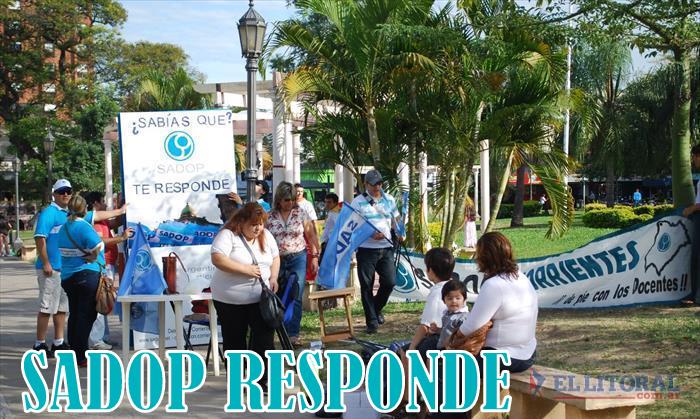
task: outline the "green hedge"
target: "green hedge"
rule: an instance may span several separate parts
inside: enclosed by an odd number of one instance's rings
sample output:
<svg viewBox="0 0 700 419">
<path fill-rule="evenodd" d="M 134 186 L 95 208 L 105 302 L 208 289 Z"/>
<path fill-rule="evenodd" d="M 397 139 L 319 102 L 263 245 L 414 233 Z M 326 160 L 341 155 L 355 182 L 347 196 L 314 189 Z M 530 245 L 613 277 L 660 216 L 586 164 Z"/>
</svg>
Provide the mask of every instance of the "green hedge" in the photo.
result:
<svg viewBox="0 0 700 419">
<path fill-rule="evenodd" d="M 534 200 L 530 200 L 528 201 L 524 201 L 524 207 L 523 209 L 524 217 L 532 217 L 540 215 L 541 210 L 541 206 L 538 201 Z M 508 218 L 512 218 L 513 213 L 514 209 L 514 204 L 501 204 L 497 217 L 499 219 Z"/>
<path fill-rule="evenodd" d="M 674 206 L 671 204 L 662 204 L 654 207 L 654 216 L 662 216 L 667 215 L 671 213 L 675 210 Z"/>
<path fill-rule="evenodd" d="M 441 241 L 441 222 L 437 221 L 435 222 L 429 222 L 428 225 L 428 229 L 431 239 L 433 246 L 438 246 Z"/>
<path fill-rule="evenodd" d="M 652 217 L 655 215 L 655 211 L 656 211 L 655 207 L 651 205 L 643 205 L 641 206 L 635 207 L 633 210 L 634 213 L 638 215 L 647 214 L 651 215 Z"/>
<path fill-rule="evenodd" d="M 594 210 L 600 210 L 607 209 L 607 207 L 605 204 L 599 203 L 589 203 L 591 204 L 586 204 L 584 208 L 585 212 L 591 211 Z"/>
<path fill-rule="evenodd" d="M 656 216 L 661 215 L 668 211 L 667 205 L 654 207 L 652 206 L 644 206 L 635 208 L 623 206 L 617 206 L 613 208 L 608 208 L 596 210 L 589 210 L 583 215 L 582 220 L 585 226 L 596 228 L 625 228 L 636 224 L 645 222 L 650 220 Z"/>
<path fill-rule="evenodd" d="M 594 210 L 590 210 L 583 215 L 582 220 L 585 226 L 596 228 L 624 228 L 635 224 L 641 222 L 641 218 L 629 209 L 615 208 L 605 208 L 607 209 Z"/>
</svg>

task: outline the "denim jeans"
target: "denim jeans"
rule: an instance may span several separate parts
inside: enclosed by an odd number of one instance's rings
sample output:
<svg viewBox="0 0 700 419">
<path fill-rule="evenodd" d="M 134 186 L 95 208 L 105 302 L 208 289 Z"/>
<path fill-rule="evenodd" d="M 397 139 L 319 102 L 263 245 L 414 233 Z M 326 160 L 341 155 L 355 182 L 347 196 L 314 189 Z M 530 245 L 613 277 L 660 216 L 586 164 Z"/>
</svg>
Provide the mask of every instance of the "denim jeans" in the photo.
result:
<svg viewBox="0 0 700 419">
<path fill-rule="evenodd" d="M 291 337 L 299 336 L 300 330 L 300 326 L 302 315 L 302 300 L 305 287 L 306 267 L 307 254 L 305 249 L 304 251 L 296 254 L 281 256 L 280 269 L 278 280 L 279 286 L 278 295 L 282 295 L 286 287 L 287 280 L 293 272 L 296 274 L 297 284 L 297 291 L 294 303 L 293 314 L 290 320 L 284 324 L 288 334 Z"/>
<path fill-rule="evenodd" d="M 358 274 L 361 290 L 361 297 L 367 326 L 372 326 L 376 327 L 378 323 L 377 317 L 385 306 L 394 288 L 396 271 L 393 248 L 389 247 L 379 249 L 359 248 L 357 252 L 357 264 Z M 373 295 L 373 288 L 375 276 L 375 271 L 379 276 L 379 288 L 376 295 Z"/>
<path fill-rule="evenodd" d="M 88 340 L 92 327 L 97 315 L 96 306 L 96 294 L 100 273 L 90 270 L 83 270 L 75 273 L 66 279 L 62 281 L 61 285 L 67 294 L 69 302 L 69 313 L 67 328 L 68 341 L 71 347 L 75 352 L 77 361 L 81 362 L 85 360 L 85 352 L 88 348 Z"/>
</svg>

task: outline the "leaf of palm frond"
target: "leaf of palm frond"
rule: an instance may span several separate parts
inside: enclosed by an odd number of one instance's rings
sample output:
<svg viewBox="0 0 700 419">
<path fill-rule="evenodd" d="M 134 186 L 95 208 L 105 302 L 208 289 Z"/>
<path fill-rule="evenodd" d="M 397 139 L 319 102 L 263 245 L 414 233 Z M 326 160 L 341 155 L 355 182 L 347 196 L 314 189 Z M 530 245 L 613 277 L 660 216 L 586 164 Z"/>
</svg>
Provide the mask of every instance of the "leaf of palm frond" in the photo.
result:
<svg viewBox="0 0 700 419">
<path fill-rule="evenodd" d="M 571 226 L 574 218 L 574 200 L 568 187 L 564 182 L 564 177 L 566 173 L 555 167 L 549 167 L 542 164 L 530 163 L 529 165 L 541 180 L 549 199 L 553 213 L 550 227 L 545 235 L 547 239 L 562 237 Z"/>
</svg>

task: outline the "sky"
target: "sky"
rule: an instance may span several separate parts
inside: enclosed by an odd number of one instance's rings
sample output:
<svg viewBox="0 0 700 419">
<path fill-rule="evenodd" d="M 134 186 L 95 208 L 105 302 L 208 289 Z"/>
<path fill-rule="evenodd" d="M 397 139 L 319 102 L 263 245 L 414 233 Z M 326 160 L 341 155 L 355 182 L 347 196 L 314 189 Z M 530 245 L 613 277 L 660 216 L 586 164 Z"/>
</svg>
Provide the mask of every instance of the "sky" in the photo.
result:
<svg viewBox="0 0 700 419">
<path fill-rule="evenodd" d="M 205 75 L 209 83 L 240 81 L 246 81 L 245 61 L 241 56 L 239 36 L 237 30 L 238 21 L 248 8 L 248 0 L 120 0 L 128 13 L 128 19 L 121 31 L 127 41 L 134 42 L 143 40 L 176 44 L 183 48 L 190 58 L 190 64 Z M 261 14 L 268 24 L 268 32 L 271 31 L 274 23 L 291 17 L 295 11 L 293 7 L 287 7 L 287 0 L 256 0 L 254 7 Z M 635 74 L 648 71 L 656 65 L 654 61 L 645 60 L 636 50 L 633 54 L 633 65 Z"/>
<path fill-rule="evenodd" d="M 248 0 L 176 0 L 120 0 L 128 13 L 128 19 L 122 30 L 122 34 L 127 41 L 134 42 L 141 40 L 172 43 L 181 46 L 190 58 L 190 64 L 198 70 L 206 75 L 208 82 L 246 81 L 245 61 L 241 56 L 240 42 L 237 29 L 238 21 L 248 9 Z M 294 8 L 287 8 L 287 0 L 256 0 L 254 7 L 261 14 L 268 24 L 268 33 L 272 28 L 272 23 L 286 19 L 294 15 Z"/>
</svg>

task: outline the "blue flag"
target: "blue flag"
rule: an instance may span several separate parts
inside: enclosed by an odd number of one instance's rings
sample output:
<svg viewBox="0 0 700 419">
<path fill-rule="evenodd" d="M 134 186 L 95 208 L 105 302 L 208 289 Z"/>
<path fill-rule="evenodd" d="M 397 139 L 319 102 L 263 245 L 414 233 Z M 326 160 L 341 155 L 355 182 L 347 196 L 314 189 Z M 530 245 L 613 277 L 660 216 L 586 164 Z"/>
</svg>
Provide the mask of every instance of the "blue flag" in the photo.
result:
<svg viewBox="0 0 700 419">
<path fill-rule="evenodd" d="M 399 221 L 397 224 L 397 234 L 402 237 L 406 238 L 406 233 L 405 220 L 407 216 L 408 212 L 409 202 L 409 193 L 406 191 L 402 193 L 402 201 L 401 216 Z"/>
<path fill-rule="evenodd" d="M 331 289 L 344 288 L 348 277 L 352 253 L 378 230 L 358 212 L 347 203 L 343 203 L 343 207 L 337 218 L 326 247 L 319 269 L 317 283 L 326 288 Z"/>
<path fill-rule="evenodd" d="M 134 230 L 135 235 L 130 255 L 127 262 L 117 295 L 161 295 L 167 287 L 160 270 L 154 259 L 149 245 L 140 223 Z M 151 302 L 147 303 L 131 303 L 131 328 L 137 331 L 155 334 L 159 333 L 158 303 Z M 116 310 L 121 314 L 121 304 L 117 304 Z"/>
</svg>

